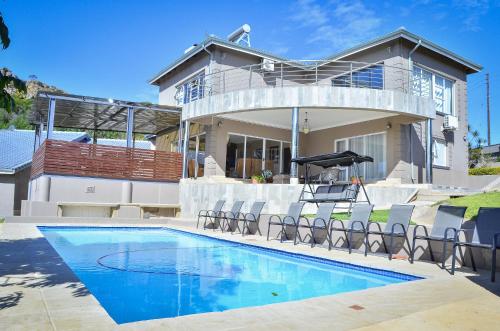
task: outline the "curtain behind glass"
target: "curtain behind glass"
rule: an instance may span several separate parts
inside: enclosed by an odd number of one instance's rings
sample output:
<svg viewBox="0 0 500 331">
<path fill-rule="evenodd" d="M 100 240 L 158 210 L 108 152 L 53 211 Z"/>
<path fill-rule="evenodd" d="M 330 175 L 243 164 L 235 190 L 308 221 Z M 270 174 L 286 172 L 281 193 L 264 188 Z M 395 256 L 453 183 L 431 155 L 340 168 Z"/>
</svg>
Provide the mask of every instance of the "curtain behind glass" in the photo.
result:
<svg viewBox="0 0 500 331">
<path fill-rule="evenodd" d="M 385 139 L 383 134 L 379 134 L 375 135 L 365 136 L 365 154 L 374 158 L 374 163 L 366 163 L 366 180 L 381 179 L 385 177 L 385 170 L 386 166 L 385 161 Z"/>
</svg>

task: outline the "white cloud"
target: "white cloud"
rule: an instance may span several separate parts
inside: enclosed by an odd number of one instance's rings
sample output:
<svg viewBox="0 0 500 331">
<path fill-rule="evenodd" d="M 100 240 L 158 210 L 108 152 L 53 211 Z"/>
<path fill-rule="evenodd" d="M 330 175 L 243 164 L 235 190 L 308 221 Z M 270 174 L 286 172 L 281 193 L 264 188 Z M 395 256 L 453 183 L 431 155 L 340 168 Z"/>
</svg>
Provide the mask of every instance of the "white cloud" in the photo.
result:
<svg viewBox="0 0 500 331">
<path fill-rule="evenodd" d="M 320 57 L 329 55 L 335 51 L 347 48 L 354 45 L 371 38 L 379 32 L 378 29 L 381 27 L 382 19 L 377 16 L 375 12 L 366 6 L 364 2 L 360 0 L 356 0 L 349 2 L 343 2 L 335 0 L 328 2 L 327 4 L 321 5 L 313 0 L 298 0 L 292 7 L 294 13 L 290 18 L 294 23 L 298 23 L 299 28 L 308 28 L 311 30 L 306 43 L 313 45 L 316 44 L 321 44 L 321 51 L 310 53 L 310 56 Z"/>
<path fill-rule="evenodd" d="M 481 30 L 480 21 L 483 15 L 487 13 L 490 5 L 488 0 L 454 0 L 454 6 L 459 9 L 462 13 L 463 25 L 463 30 L 469 31 L 476 32 Z"/>
</svg>

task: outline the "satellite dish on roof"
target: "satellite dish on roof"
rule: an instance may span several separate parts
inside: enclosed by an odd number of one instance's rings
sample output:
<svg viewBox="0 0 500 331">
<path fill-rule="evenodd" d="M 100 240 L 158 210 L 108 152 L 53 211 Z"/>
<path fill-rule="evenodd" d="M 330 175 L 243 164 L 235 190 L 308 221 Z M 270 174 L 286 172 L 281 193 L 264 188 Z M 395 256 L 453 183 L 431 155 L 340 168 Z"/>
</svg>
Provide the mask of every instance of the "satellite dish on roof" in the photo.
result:
<svg viewBox="0 0 500 331">
<path fill-rule="evenodd" d="M 250 47 L 250 33 L 251 29 L 249 24 L 243 24 L 242 26 L 238 28 L 230 34 L 227 37 L 230 42 L 233 42 L 240 45 Z"/>
</svg>

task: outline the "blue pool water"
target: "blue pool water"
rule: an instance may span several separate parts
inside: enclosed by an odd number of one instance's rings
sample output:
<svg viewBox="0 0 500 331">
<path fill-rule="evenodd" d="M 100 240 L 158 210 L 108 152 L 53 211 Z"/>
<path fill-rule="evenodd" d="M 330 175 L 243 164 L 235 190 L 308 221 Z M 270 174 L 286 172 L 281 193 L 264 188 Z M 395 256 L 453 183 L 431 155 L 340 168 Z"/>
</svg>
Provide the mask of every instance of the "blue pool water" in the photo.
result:
<svg viewBox="0 0 500 331">
<path fill-rule="evenodd" d="M 352 265 L 220 240 L 176 230 L 161 228 L 108 228 L 86 227 L 40 227 L 42 233 L 66 263 L 99 301 L 113 319 L 119 323 L 216 311 L 296 300 L 364 289 L 419 279 L 418 277 Z"/>
</svg>

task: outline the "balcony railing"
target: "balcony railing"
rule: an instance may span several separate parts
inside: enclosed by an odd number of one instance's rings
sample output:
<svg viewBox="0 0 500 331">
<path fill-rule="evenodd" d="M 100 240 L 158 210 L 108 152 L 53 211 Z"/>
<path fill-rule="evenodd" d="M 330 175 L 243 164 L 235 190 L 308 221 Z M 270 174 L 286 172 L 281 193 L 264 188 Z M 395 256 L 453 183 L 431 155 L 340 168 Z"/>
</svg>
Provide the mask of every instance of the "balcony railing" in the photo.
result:
<svg viewBox="0 0 500 331">
<path fill-rule="evenodd" d="M 187 103 L 207 96 L 247 89 L 284 87 L 289 86 L 331 86 L 378 89 L 383 90 L 395 90 L 407 93 L 414 90 L 420 81 L 414 81 L 410 71 L 402 65 L 389 65 L 385 64 L 348 61 L 323 61 L 307 60 L 280 62 L 264 60 L 260 63 L 222 70 L 213 67 L 213 73 L 207 75 L 203 73 L 193 78 L 178 88 L 176 98 L 179 104 Z"/>
<path fill-rule="evenodd" d="M 180 153 L 100 145 L 52 140 L 46 140 L 35 153 L 33 157 L 31 177 L 35 178 L 43 174 L 120 179 L 154 181 L 163 181 L 176 182 L 181 178 L 182 170 L 182 157 Z"/>
</svg>

